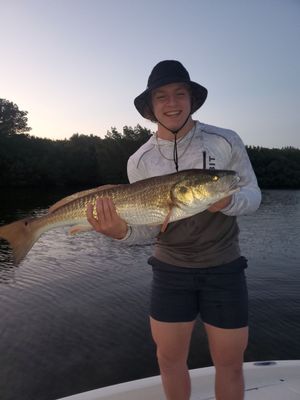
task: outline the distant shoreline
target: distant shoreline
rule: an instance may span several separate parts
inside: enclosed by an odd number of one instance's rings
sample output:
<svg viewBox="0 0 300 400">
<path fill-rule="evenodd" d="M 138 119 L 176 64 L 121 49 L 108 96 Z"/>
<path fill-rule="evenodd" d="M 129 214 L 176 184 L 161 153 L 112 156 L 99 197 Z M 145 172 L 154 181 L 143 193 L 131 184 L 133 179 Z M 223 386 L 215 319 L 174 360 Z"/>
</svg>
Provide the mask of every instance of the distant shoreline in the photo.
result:
<svg viewBox="0 0 300 400">
<path fill-rule="evenodd" d="M 127 160 L 135 151 L 151 137 L 152 131 L 139 125 L 133 128 L 124 126 L 122 134 L 114 129 L 103 138 L 96 136 L 75 134 L 68 140 L 55 140 L 37 138 L 28 134 L 22 134 L 0 135 L 0 188 L 11 187 L 56 188 L 91 188 L 107 184 L 128 183 L 127 172 Z M 252 146 L 245 146 L 261 189 L 287 189 L 296 190 L 300 189 L 300 149 L 292 147 L 287 147 L 280 149 L 274 149 Z"/>
</svg>

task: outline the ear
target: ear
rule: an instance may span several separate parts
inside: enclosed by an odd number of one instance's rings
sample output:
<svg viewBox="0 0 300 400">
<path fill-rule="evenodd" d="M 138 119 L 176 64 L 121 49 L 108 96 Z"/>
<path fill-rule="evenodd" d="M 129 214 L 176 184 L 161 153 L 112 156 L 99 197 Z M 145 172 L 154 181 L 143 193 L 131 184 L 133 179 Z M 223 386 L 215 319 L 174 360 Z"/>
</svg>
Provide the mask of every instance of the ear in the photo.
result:
<svg viewBox="0 0 300 400">
<path fill-rule="evenodd" d="M 151 122 L 155 123 L 159 122 L 158 121 L 154 114 L 152 101 L 151 94 L 151 92 L 147 97 L 145 105 L 145 109 L 144 110 L 146 118 L 150 120 Z"/>
</svg>

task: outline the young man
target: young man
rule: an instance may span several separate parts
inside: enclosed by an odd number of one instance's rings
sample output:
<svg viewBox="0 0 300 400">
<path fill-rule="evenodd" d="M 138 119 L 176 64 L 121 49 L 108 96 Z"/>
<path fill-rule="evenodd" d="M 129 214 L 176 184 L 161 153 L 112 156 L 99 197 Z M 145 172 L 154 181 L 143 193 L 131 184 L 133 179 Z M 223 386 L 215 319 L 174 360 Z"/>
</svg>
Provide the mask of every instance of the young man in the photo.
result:
<svg viewBox="0 0 300 400">
<path fill-rule="evenodd" d="M 167 400 L 189 400 L 191 390 L 187 362 L 191 336 L 197 316 L 201 317 L 207 334 L 212 358 L 216 371 L 215 391 L 217 400 L 240 400 L 244 398 L 244 388 L 242 366 L 248 339 L 248 305 L 246 281 L 244 271 L 248 263 L 240 254 L 236 216 L 254 212 L 259 206 L 262 197 L 243 142 L 235 132 L 203 124 L 192 119 L 192 115 L 206 101 L 207 89 L 191 80 L 187 71 L 179 61 L 167 60 L 157 64 L 151 72 L 146 90 L 134 100 L 135 106 L 142 116 L 157 123 L 157 133 L 128 160 L 128 175 L 130 182 L 192 168 L 228 169 L 236 171 L 240 178 L 240 191 L 211 206 L 208 210 L 186 219 L 169 224 L 165 233 L 159 233 L 159 227 L 130 227 L 118 216 L 110 199 L 99 200 L 96 207 L 97 217 L 93 218 L 93 207 L 88 208 L 88 219 L 96 231 L 131 244 L 143 237 L 156 237 L 154 254 L 149 261 L 153 270 L 150 321 L 153 338 L 156 344 L 158 361 Z"/>
</svg>

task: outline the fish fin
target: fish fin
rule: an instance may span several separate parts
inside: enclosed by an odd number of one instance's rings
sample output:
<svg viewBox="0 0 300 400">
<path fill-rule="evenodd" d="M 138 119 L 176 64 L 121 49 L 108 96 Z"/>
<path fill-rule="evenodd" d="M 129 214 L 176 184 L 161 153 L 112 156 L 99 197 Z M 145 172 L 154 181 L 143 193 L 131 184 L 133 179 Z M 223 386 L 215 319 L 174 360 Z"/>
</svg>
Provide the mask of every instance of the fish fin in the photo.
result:
<svg viewBox="0 0 300 400">
<path fill-rule="evenodd" d="M 40 230 L 31 223 L 35 219 L 30 219 L 26 218 L 0 227 L 0 237 L 7 241 L 12 249 L 13 253 L 13 258 L 14 264 L 18 265 L 26 255 L 34 244 L 37 241 L 41 234 Z"/>
<path fill-rule="evenodd" d="M 74 235 L 85 232 L 90 231 L 93 229 L 92 226 L 84 225 L 76 225 L 69 229 L 69 233 L 70 235 Z"/>
<path fill-rule="evenodd" d="M 61 207 L 79 198 L 104 190 L 112 188 L 119 185 L 104 185 L 95 188 L 82 191 L 76 193 L 66 197 L 60 200 L 54 204 L 48 209 L 49 213 L 53 213 L 54 212 Z"/>
<path fill-rule="evenodd" d="M 165 232 L 165 231 L 167 228 L 169 221 L 171 217 L 172 212 L 172 208 L 171 208 L 166 216 L 166 217 L 161 227 L 161 231 L 160 229 L 161 232 Z"/>
</svg>

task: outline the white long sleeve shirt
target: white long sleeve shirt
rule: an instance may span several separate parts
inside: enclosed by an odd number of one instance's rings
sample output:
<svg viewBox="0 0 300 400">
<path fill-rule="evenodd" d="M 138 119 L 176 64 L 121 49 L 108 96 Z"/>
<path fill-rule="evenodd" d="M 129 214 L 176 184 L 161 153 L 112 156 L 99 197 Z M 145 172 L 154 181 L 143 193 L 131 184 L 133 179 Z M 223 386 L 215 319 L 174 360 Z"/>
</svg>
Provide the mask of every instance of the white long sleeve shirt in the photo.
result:
<svg viewBox="0 0 300 400">
<path fill-rule="evenodd" d="M 167 231 L 159 236 L 156 242 L 154 255 L 162 261 L 181 266 L 201 267 L 219 265 L 230 261 L 239 256 L 238 237 L 238 229 L 236 221 L 236 216 L 252 213 L 259 207 L 261 200 L 261 193 L 245 147 L 239 136 L 233 131 L 201 123 L 197 121 L 194 128 L 185 136 L 177 142 L 179 170 L 198 168 L 211 169 L 224 169 L 236 171 L 240 179 L 239 184 L 240 190 L 233 194 L 231 203 L 220 212 L 212 213 L 205 211 L 187 219 L 169 224 Z M 175 165 L 173 159 L 173 142 L 157 138 L 155 134 L 128 159 L 128 176 L 130 183 L 143 179 L 175 172 Z M 159 227 L 136 227 L 131 227 L 130 234 L 124 241 L 129 244 L 153 240 L 159 233 Z"/>
</svg>

